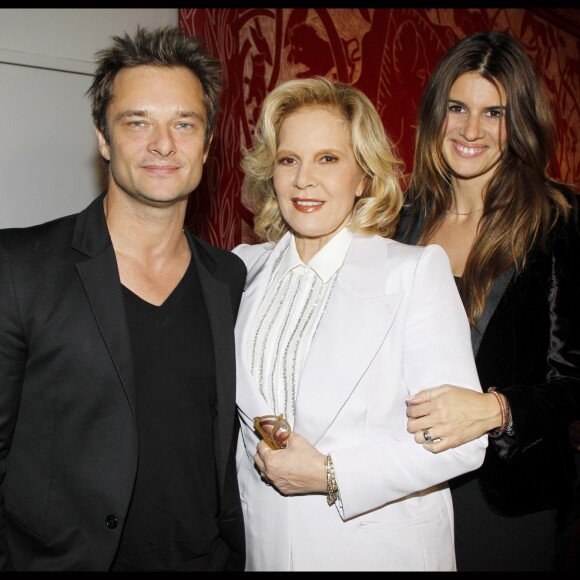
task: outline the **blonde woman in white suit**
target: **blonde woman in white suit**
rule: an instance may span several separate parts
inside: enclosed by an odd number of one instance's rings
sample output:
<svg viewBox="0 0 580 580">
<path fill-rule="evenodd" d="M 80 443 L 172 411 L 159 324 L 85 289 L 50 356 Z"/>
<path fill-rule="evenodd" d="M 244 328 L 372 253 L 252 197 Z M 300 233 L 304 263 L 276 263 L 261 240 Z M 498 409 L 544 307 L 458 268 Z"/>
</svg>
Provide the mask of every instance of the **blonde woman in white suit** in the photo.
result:
<svg viewBox="0 0 580 580">
<path fill-rule="evenodd" d="M 241 427 L 237 453 L 238 477 L 246 527 L 247 571 L 328 570 L 454 570 L 453 509 L 446 480 L 481 466 L 488 436 L 438 454 L 426 452 L 406 429 L 406 400 L 418 391 L 449 383 L 481 391 L 471 349 L 468 323 L 445 252 L 438 246 L 412 247 L 391 240 L 402 203 L 399 165 L 375 108 L 362 92 L 351 86 L 316 78 L 287 81 L 273 90 L 264 101 L 253 148 L 244 155 L 245 194 L 255 210 L 255 231 L 266 242 L 233 249 L 245 261 L 249 273 L 236 324 L 237 396 Z M 278 433 L 276 450 L 271 448 L 254 425 L 256 416 L 281 416 L 291 430 Z M 432 438 L 425 429 L 426 447 Z"/>
</svg>

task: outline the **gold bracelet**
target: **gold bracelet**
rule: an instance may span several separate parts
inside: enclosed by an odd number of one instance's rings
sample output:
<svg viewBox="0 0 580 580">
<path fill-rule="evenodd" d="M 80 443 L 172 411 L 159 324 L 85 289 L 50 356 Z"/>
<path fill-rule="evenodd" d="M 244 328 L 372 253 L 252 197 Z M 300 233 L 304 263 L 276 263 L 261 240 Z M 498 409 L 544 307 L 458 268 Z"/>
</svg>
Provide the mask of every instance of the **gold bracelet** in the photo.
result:
<svg viewBox="0 0 580 580">
<path fill-rule="evenodd" d="M 506 433 L 508 426 L 508 410 L 506 404 L 507 400 L 503 395 L 498 392 L 496 387 L 489 387 L 488 392 L 494 395 L 500 407 L 502 422 L 500 427 L 492 430 L 488 432 L 488 436 L 494 439 L 496 439 L 500 437 Z"/>
<path fill-rule="evenodd" d="M 335 503 L 339 496 L 339 492 L 333 463 L 330 455 L 327 454 L 325 464 L 326 469 L 327 489 L 327 502 L 328 506 L 332 506 Z"/>
</svg>

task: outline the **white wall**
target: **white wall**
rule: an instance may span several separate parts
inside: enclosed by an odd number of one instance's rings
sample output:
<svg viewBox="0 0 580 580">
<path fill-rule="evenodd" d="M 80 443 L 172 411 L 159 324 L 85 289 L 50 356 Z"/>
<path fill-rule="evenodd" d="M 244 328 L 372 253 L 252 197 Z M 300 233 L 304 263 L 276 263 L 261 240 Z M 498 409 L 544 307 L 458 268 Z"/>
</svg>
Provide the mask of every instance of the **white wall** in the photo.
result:
<svg viewBox="0 0 580 580">
<path fill-rule="evenodd" d="M 102 165 L 97 148 L 88 99 L 84 96 L 92 80 L 94 53 L 109 44 L 111 35 L 133 33 L 138 25 L 152 27 L 178 24 L 178 9 L 0 9 L 0 227 L 18 227 L 36 224 L 81 210 L 100 192 L 104 184 Z"/>
</svg>

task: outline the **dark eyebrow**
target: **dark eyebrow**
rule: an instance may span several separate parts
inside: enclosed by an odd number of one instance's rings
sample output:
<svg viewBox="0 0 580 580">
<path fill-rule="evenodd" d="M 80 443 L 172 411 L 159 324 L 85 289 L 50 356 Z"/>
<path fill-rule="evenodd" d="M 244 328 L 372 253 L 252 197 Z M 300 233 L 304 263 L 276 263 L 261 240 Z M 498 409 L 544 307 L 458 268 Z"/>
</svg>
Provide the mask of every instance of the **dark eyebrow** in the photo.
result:
<svg viewBox="0 0 580 580">
<path fill-rule="evenodd" d="M 140 117 L 145 118 L 150 117 L 150 112 L 146 110 L 127 110 L 125 111 L 121 111 L 115 118 L 116 121 L 126 118 L 131 117 Z M 184 118 L 194 118 L 198 120 L 203 123 L 205 122 L 202 114 L 192 111 L 181 111 L 177 113 L 177 117 Z"/>
<path fill-rule="evenodd" d="M 205 122 L 203 115 L 197 112 L 193 111 L 183 111 L 179 113 L 178 112 L 178 116 L 182 118 L 189 118 L 193 117 L 201 122 Z"/>
<path fill-rule="evenodd" d="M 499 110 L 506 111 L 507 107 L 503 105 L 491 105 L 493 106 L 486 107 L 484 111 Z M 451 99 L 451 97 L 448 101 L 449 104 L 455 104 L 465 108 L 468 109 L 467 105 L 461 101 L 456 99 Z"/>
<path fill-rule="evenodd" d="M 148 117 L 149 115 L 148 111 L 144 110 L 124 110 L 126 111 L 122 111 L 116 115 L 114 120 L 119 120 L 130 117 Z"/>
</svg>

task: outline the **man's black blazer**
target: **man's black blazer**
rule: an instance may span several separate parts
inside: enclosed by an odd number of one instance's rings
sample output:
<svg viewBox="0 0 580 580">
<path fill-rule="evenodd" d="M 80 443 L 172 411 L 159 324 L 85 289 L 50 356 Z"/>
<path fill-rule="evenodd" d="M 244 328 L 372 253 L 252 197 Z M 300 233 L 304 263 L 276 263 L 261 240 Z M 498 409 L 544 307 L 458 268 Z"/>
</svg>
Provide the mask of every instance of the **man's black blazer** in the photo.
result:
<svg viewBox="0 0 580 580">
<path fill-rule="evenodd" d="M 0 230 L 0 570 L 107 570 L 114 558 L 133 489 L 137 460 L 137 428 L 135 420 L 135 386 L 120 278 L 105 219 L 102 194 L 81 213 L 30 228 Z M 219 523 L 223 538 L 243 561 L 245 554 L 243 522 L 236 477 L 233 442 L 235 434 L 235 376 L 234 323 L 245 280 L 244 262 L 230 252 L 212 246 L 187 233 L 207 306 L 215 350 L 218 416 L 215 451 L 221 497 Z"/>
</svg>

